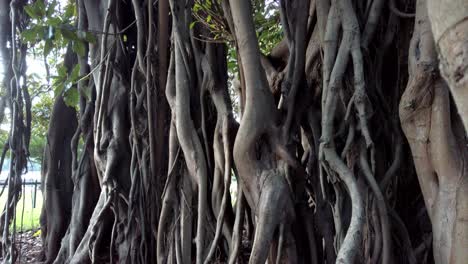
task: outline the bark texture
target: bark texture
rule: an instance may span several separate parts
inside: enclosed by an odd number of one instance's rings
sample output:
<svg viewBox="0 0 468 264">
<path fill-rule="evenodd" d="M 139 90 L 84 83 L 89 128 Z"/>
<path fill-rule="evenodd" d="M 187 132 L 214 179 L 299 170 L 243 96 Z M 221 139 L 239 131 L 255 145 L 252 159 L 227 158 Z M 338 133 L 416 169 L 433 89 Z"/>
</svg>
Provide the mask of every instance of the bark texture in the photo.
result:
<svg viewBox="0 0 468 264">
<path fill-rule="evenodd" d="M 468 56 L 468 1 L 434 1 L 430 0 L 428 3 L 428 12 L 434 38 L 438 48 L 439 52 L 440 69 L 442 74 L 449 86 L 458 110 L 460 116 L 464 124 L 465 132 L 468 131 L 468 122 L 467 118 L 468 114 L 467 98 L 468 92 L 468 64 L 467 60 Z"/>
<path fill-rule="evenodd" d="M 43 216 L 44 251 L 46 263 L 248 263 L 252 264 L 275 263 L 463 263 L 468 257 L 468 179 L 466 126 L 468 118 L 466 97 L 467 42 L 466 1 L 396 0 L 282 0 L 278 1 L 222 0 L 161 0 L 157 1 L 77 0 L 77 30 L 95 32 L 99 42 L 85 45 L 85 55 L 77 58 L 83 78 L 76 84 L 80 95 L 79 110 L 75 113 L 58 98 L 49 130 L 50 136 L 44 167 L 45 205 Z M 283 39 L 265 53 L 263 29 L 280 23 Z M 234 179 L 238 183 L 235 200 L 230 190 Z M 2 56 L 12 56 L 2 39 Z M 14 24 L 1 13 L 1 24 Z M 19 73 L 12 70 L 6 76 L 13 79 Z M 13 248 L 6 239 L 3 245 Z M 17 95 L 13 88 L 9 97 Z M 11 208 L 6 207 L 7 220 Z"/>
</svg>

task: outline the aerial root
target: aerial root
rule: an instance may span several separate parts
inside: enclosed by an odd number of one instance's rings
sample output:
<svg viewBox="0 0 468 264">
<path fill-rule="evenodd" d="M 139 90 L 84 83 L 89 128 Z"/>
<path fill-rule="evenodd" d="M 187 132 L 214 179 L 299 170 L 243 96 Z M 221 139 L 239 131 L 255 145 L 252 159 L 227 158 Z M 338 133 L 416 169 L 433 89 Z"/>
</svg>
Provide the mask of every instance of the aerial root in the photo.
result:
<svg viewBox="0 0 468 264">
<path fill-rule="evenodd" d="M 242 239 L 242 228 L 244 221 L 245 211 L 244 213 L 245 200 L 242 187 L 239 184 L 236 205 L 236 214 L 233 231 L 232 242 L 232 248 L 229 256 L 228 263 L 230 264 L 234 264 L 237 260 L 239 254 L 241 241 Z"/>
<path fill-rule="evenodd" d="M 224 190 L 222 199 L 221 206 L 217 219 L 216 229 L 214 238 L 208 254 L 206 258 L 204 263 L 208 264 L 213 256 L 217 245 L 221 236 L 221 232 L 224 221 L 224 217 L 227 205 L 228 200 L 227 199 L 229 190 L 230 192 L 231 176 L 231 159 L 232 161 L 229 133 L 229 121 L 228 117 L 224 117 L 222 121 L 222 137 L 224 152 L 224 161 L 225 165 L 224 178 Z"/>
</svg>

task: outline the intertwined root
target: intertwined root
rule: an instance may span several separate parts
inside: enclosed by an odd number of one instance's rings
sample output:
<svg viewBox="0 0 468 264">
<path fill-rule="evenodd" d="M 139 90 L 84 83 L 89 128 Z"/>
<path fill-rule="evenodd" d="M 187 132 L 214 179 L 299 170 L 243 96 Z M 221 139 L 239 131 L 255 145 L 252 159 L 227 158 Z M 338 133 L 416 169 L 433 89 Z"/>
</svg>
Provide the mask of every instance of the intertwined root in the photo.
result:
<svg viewBox="0 0 468 264">
<path fill-rule="evenodd" d="M 93 81 L 80 83 L 82 119 L 72 141 L 72 179 L 75 187 L 93 185 L 94 196 L 101 195 L 95 206 L 84 190 L 74 191 L 72 220 L 66 235 L 64 221 L 47 220 L 49 262 L 58 254 L 55 262 L 83 263 L 100 261 L 142 263 L 156 260 L 160 263 L 197 264 L 228 260 L 232 264 L 242 255 L 244 238 L 253 242 L 249 263 L 253 264 L 319 262 L 336 263 L 393 263 L 407 257 L 410 263 L 417 263 L 429 251 L 427 239 L 406 229 L 409 220 L 398 215 L 411 206 L 396 208 L 394 196 L 412 175 L 412 166 L 400 130 L 396 110 L 407 74 L 403 66 L 409 61 L 409 82 L 400 107 L 401 123 L 410 145 L 428 213 L 433 223 L 434 250 L 437 263 L 468 259 L 463 250 L 466 243 L 466 155 L 464 134 L 451 106 L 448 91 L 438 72 L 435 50 L 424 0 L 418 0 L 415 25 L 409 56 L 404 53 L 413 24 L 403 19 L 412 15 L 399 11 L 404 1 L 310 0 L 280 1 L 278 10 L 285 39 L 269 54 L 261 54 L 259 44 L 260 30 L 253 17 L 257 1 L 244 0 L 206 1 L 154 1 L 79 0 L 78 32 L 99 29 L 100 42 L 90 45 L 93 69 L 88 68 L 88 54 L 79 58 L 83 76 L 93 77 Z M 464 23 L 459 23 L 445 38 L 437 37 L 437 45 L 442 48 L 444 72 L 452 86 L 464 87 L 466 62 L 458 55 L 466 53 Z M 228 84 L 227 51 L 218 36 L 226 37 L 234 47 L 239 76 L 240 127 L 234 119 Z M 236 176 L 239 185 L 235 217 L 230 204 L 230 180 Z M 78 147 L 81 134 L 86 140 L 87 169 L 80 167 Z M 22 122 L 22 110 L 17 90 L 12 102 L 14 121 Z M 15 202 L 9 203 L 3 223 L 9 224 Z M 461 91 L 455 101 L 464 117 L 463 102 L 465 97 Z M 13 148 L 18 158 L 25 142 L 21 138 Z M 7 235 L 2 250 L 14 253 Z M 76 228 L 84 217 L 89 221 L 89 229 Z M 19 196 L 10 183 L 9 201 Z M 422 249 L 414 250 L 411 242 L 422 240 Z M 55 196 L 48 205 L 57 210 L 59 201 Z M 84 97 L 87 85 L 93 96 Z M 418 191 L 404 198 L 416 199 Z M 169 53 L 172 62 L 166 70 Z M 11 135 L 18 140 L 21 131 Z M 450 51 L 452 39 L 457 45 Z M 19 62 L 13 53 L 13 65 Z M 169 23 L 173 34 L 169 39 Z M 413 1 L 404 2 L 412 8 Z"/>
</svg>

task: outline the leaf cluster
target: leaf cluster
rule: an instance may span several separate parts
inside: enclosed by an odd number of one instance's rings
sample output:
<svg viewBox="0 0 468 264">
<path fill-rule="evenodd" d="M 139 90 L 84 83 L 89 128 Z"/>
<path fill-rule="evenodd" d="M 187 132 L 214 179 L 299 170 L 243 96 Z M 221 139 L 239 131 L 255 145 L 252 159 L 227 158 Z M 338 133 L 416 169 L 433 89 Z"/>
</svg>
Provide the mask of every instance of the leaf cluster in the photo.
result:
<svg viewBox="0 0 468 264">
<path fill-rule="evenodd" d="M 97 39 L 93 33 L 77 30 L 75 24 L 77 13 L 75 1 L 69 1 L 62 10 L 60 7 L 60 2 L 56 0 L 49 1 L 46 3 L 42 0 L 38 0 L 24 7 L 24 11 L 30 16 L 32 20 L 28 27 L 21 34 L 23 41 L 28 43 L 32 46 L 39 44 L 42 50 L 42 54 L 46 59 L 51 52 L 56 52 L 58 56 L 62 57 L 62 62 L 58 63 L 55 60 L 55 75 L 51 76 L 53 89 L 55 96 L 62 95 L 67 105 L 76 107 L 78 103 L 79 95 L 75 84 L 80 78 L 79 74 L 80 70 L 78 64 L 73 68 L 69 74 L 63 63 L 63 59 L 65 55 L 64 49 L 71 44 L 74 52 L 80 57 L 85 56 L 87 43 L 96 43 Z"/>
</svg>

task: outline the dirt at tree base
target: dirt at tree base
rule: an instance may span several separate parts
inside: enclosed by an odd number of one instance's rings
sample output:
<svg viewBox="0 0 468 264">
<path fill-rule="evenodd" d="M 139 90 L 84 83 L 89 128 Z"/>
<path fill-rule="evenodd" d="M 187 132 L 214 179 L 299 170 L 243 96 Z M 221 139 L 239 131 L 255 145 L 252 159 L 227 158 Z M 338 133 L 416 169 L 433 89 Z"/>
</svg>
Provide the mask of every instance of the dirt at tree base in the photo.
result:
<svg viewBox="0 0 468 264">
<path fill-rule="evenodd" d="M 42 255 L 42 241 L 40 236 L 39 229 L 32 229 L 34 230 L 26 231 L 21 233 L 17 233 L 16 240 L 17 249 L 19 252 L 18 260 L 14 263 L 18 264 L 37 263 L 41 263 Z M 3 261 L 3 256 L 0 256 L 0 261 Z"/>
</svg>

